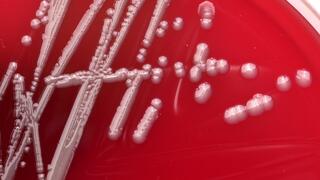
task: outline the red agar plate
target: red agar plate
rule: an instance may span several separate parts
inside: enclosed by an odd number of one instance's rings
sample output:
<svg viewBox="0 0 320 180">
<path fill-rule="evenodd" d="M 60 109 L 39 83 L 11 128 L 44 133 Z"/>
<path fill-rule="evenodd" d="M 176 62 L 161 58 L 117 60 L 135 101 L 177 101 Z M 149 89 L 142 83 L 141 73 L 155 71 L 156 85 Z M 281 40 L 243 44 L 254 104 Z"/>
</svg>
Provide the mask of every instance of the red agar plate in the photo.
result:
<svg viewBox="0 0 320 180">
<path fill-rule="evenodd" d="M 198 13 L 198 9 L 203 0 L 171 0 L 169 6 L 165 8 L 161 21 L 166 20 L 168 27 L 157 25 L 156 34 L 150 46 L 144 48 L 143 41 L 157 3 L 160 7 L 162 0 L 152 1 L 147 0 L 140 8 L 114 58 L 111 67 L 114 72 L 120 68 L 135 69 L 143 69 L 143 64 L 149 64 L 154 68 L 159 67 L 159 56 L 165 56 L 168 60 L 163 62 L 161 83 L 157 82 L 157 72 L 152 72 L 153 76 L 143 81 L 137 88 L 135 98 L 121 108 L 129 108 L 128 113 L 124 109 L 117 115 L 128 116 L 121 133 L 116 139 L 110 133 L 110 126 L 128 89 L 135 83 L 136 76 L 130 81 L 108 82 L 102 83 L 95 100 L 87 101 L 94 102 L 91 112 L 88 108 L 90 103 L 84 105 L 79 111 L 88 110 L 89 116 L 86 122 L 71 127 L 67 133 L 73 133 L 70 129 L 83 127 L 83 132 L 63 139 L 63 132 L 84 82 L 71 86 L 56 88 L 44 110 L 39 121 L 39 134 L 43 164 L 43 175 L 50 179 L 63 179 L 78 180 L 82 179 L 99 180 L 253 180 L 320 180 L 320 174 L 320 108 L 320 37 L 314 22 L 309 22 L 301 13 L 296 8 L 284 0 L 263 1 L 259 0 L 211 0 L 206 3 L 213 3 L 215 10 L 212 15 Z M 41 25 L 39 29 L 31 29 L 30 24 L 39 6 L 39 1 L 11 0 L 0 0 L 0 77 L 4 76 L 10 62 L 15 61 L 18 65 L 17 73 L 25 77 L 26 91 L 29 91 L 44 37 L 45 25 Z M 37 88 L 32 97 L 34 103 L 38 103 L 46 87 L 45 78 L 50 76 L 74 30 L 92 2 L 91 0 L 71 1 L 50 52 Z M 61 75 L 88 70 L 98 44 L 105 18 L 117 12 L 106 11 L 115 4 L 110 0 L 103 5 L 76 49 L 68 64 Z M 3 164 L 7 161 L 11 135 L 15 125 L 14 86 L 10 83 L 0 105 L 1 145 Z M 15 179 L 36 179 L 40 176 L 37 172 L 34 144 L 35 140 L 31 138 L 30 151 L 24 152 L 14 173 Z M 200 58 L 214 58 L 223 65 L 222 58 L 228 63 L 227 73 L 220 69 L 220 74 L 212 76 L 199 64 L 193 64 L 197 51 Z M 271 98 L 273 106 L 268 110 L 257 107 L 257 101 L 250 105 L 248 101 L 258 92 Z M 118 16 L 121 20 L 112 36 L 111 46 L 120 33 L 121 23 L 126 14 L 127 5 L 122 16 Z M 67 151 L 58 147 L 58 141 L 75 147 L 74 157 Z M 21 39 L 26 34 L 32 38 L 31 46 L 22 46 Z M 181 62 L 185 71 L 185 76 L 178 77 L 176 62 Z M 190 70 L 195 66 L 199 67 L 201 78 L 194 68 L 194 74 L 190 77 Z M 72 123 L 85 122 L 86 112 L 84 114 Z M 227 114 L 227 110 L 240 104 L 245 109 L 232 109 L 231 114 Z M 142 123 L 140 130 L 143 135 L 135 139 L 134 134 Z M 158 102 L 150 103 L 155 98 L 161 99 L 162 107 L 157 109 Z M 200 50 L 199 43 L 204 43 L 202 51 L 208 51 L 207 57 Z M 79 144 L 72 144 L 72 138 L 80 138 Z M 256 66 L 242 68 L 246 62 Z M 298 70 L 306 70 L 299 75 Z M 59 156 L 59 152 L 67 154 Z"/>
</svg>

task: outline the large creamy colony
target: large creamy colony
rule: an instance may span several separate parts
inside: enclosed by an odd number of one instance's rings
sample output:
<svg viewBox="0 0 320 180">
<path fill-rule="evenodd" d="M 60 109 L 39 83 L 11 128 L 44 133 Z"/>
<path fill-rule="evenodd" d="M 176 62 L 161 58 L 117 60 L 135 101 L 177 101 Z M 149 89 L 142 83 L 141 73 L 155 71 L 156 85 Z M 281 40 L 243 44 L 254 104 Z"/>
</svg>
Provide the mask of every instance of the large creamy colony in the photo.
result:
<svg viewBox="0 0 320 180">
<path fill-rule="evenodd" d="M 38 9 L 36 12 L 36 18 L 32 19 L 30 23 L 31 28 L 34 29 L 38 29 L 42 26 L 40 25 L 45 25 L 47 24 L 49 20 L 48 16 L 48 12 L 50 5 L 50 0 L 42 0 Z M 21 43 L 25 46 L 29 46 L 32 44 L 32 40 L 31 36 L 28 35 L 24 35 L 21 40 Z"/>
<path fill-rule="evenodd" d="M 23 154 L 29 152 L 31 144 L 33 143 L 38 179 L 64 179 L 67 173 L 85 126 L 88 120 L 97 97 L 104 83 L 124 82 L 127 88 L 113 118 L 109 127 L 108 135 L 110 140 L 118 140 L 121 136 L 142 82 L 149 80 L 154 84 L 160 84 L 169 63 L 169 58 L 162 54 L 157 60 L 159 67 L 153 67 L 149 64 L 143 64 L 140 69 L 132 69 L 122 68 L 114 71 L 111 67 L 137 15 L 143 6 L 146 0 L 114 0 L 114 7 L 107 10 L 101 31 L 101 35 L 95 52 L 87 70 L 83 70 L 69 74 L 62 74 L 94 19 L 103 6 L 106 0 L 94 0 L 80 21 L 62 52 L 55 66 L 50 75 L 44 78 L 46 86 L 38 102 L 34 102 L 33 94 L 37 89 L 37 85 L 52 49 L 59 29 L 69 6 L 70 0 L 42 0 L 34 18 L 29 24 L 33 30 L 39 29 L 41 25 L 45 26 L 42 45 L 29 92 L 25 88 L 24 77 L 16 72 L 18 65 L 14 62 L 10 63 L 7 71 L 3 77 L 0 86 L 0 102 L 11 80 L 14 84 L 15 116 L 15 124 L 8 149 L 8 157 L 4 165 L 0 163 L 0 173 L 2 180 L 13 179 L 18 165 L 22 168 L 26 166 L 26 162 L 22 161 Z M 48 173 L 46 176 L 42 159 L 38 126 L 43 112 L 56 88 L 65 88 L 70 86 L 81 86 L 55 152 L 52 160 L 48 167 Z M 214 93 L 211 83 L 201 82 L 204 73 L 211 77 L 228 74 L 231 66 L 227 60 L 209 57 L 210 51 L 208 44 L 202 42 L 197 45 L 193 58 L 193 65 L 189 68 L 180 61 L 173 62 L 174 75 L 179 79 L 188 77 L 191 83 L 200 83 L 194 92 L 194 99 L 197 104 L 206 104 Z M 170 27 L 177 32 L 188 26 L 182 17 L 176 17 L 171 24 L 163 19 L 166 11 L 170 4 L 171 0 L 157 0 L 151 17 L 136 58 L 139 63 L 146 63 L 148 51 L 155 37 L 164 38 Z M 236 124 L 244 120 L 249 116 L 258 116 L 272 109 L 274 101 L 270 95 L 257 93 L 243 105 L 236 105 L 227 109 L 224 114 L 224 121 L 229 124 Z M 162 100 L 154 97 L 131 136 L 134 143 L 140 144 L 145 142 L 154 124 L 158 118 L 163 104 Z M 200 27 L 204 30 L 210 30 L 213 25 L 216 11 L 213 3 L 209 1 L 204 1 L 199 4 L 198 11 Z M 240 73 L 243 78 L 249 80 L 257 78 L 259 74 L 259 68 L 256 64 L 249 62 L 241 65 Z M 307 69 L 299 69 L 296 74 L 295 81 L 300 87 L 307 88 L 312 84 L 312 75 Z M 279 91 L 289 91 L 292 85 L 290 77 L 286 75 L 280 75 L 276 81 L 276 86 Z M 32 46 L 32 36 L 24 35 L 21 40 L 22 46 Z"/>
<path fill-rule="evenodd" d="M 230 65 L 227 60 L 222 59 L 218 60 L 214 58 L 209 58 L 209 46 L 205 43 L 198 43 L 196 50 L 193 60 L 194 65 L 190 68 L 189 73 L 189 78 L 191 82 L 196 83 L 200 81 L 203 73 L 207 73 L 208 76 L 212 77 L 220 74 L 222 75 L 228 73 L 230 69 Z M 263 95 L 258 93 L 244 105 L 236 105 L 227 109 L 224 116 L 226 123 L 231 124 L 236 124 L 244 120 L 249 116 L 255 116 L 262 115 L 263 112 L 271 110 L 273 106 L 273 98 L 269 95 Z M 206 82 L 199 85 L 194 94 L 194 98 L 197 103 L 202 104 L 206 103 L 212 95 L 212 88 L 210 84 Z M 257 78 L 259 73 L 258 66 L 253 63 L 246 63 L 241 65 L 240 69 L 240 73 L 243 78 L 250 80 Z M 301 69 L 296 71 L 296 77 L 295 77 L 297 85 L 303 88 L 306 88 L 310 86 L 312 82 L 312 77 L 310 72 L 305 69 Z M 289 77 L 285 75 L 280 75 L 276 81 L 276 86 L 279 91 L 286 91 L 290 90 L 291 86 L 291 81 Z M 186 69 L 182 62 L 176 62 L 174 66 L 176 77 L 181 78 L 186 75 Z"/>
<path fill-rule="evenodd" d="M 226 110 L 224 115 L 226 123 L 231 124 L 236 124 L 244 120 L 249 116 L 257 116 L 262 114 L 263 112 L 271 110 L 273 106 L 273 100 L 271 96 L 267 95 L 259 94 L 257 94 L 253 96 L 253 98 L 247 101 L 246 105 L 236 105 Z"/>
</svg>

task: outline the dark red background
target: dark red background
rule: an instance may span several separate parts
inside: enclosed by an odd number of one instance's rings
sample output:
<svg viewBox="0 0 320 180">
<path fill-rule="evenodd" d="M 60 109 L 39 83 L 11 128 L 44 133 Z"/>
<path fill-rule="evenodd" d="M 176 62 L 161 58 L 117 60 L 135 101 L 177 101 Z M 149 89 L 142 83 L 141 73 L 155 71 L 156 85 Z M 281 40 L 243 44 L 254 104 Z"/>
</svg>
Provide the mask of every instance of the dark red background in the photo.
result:
<svg viewBox="0 0 320 180">
<path fill-rule="evenodd" d="M 179 15 L 185 19 L 185 28 L 180 32 L 169 30 L 164 39 L 156 39 L 148 53 L 147 62 L 156 65 L 157 56 L 167 55 L 171 64 L 165 70 L 165 76 L 161 85 L 154 85 L 149 82 L 144 83 L 138 95 L 121 140 L 112 143 L 107 137 L 107 129 L 125 90 L 125 83 L 105 84 L 99 96 L 70 169 L 67 179 L 88 179 L 123 180 L 131 179 L 148 180 L 224 180 L 230 179 L 249 180 L 253 179 L 270 180 L 320 180 L 320 120 L 319 116 L 320 88 L 320 37 L 313 28 L 285 0 L 212 0 L 216 6 L 216 15 L 212 30 L 206 31 L 200 28 L 197 7 L 201 0 L 173 0 L 164 18 L 170 22 Z M 41 43 L 41 30 L 31 31 L 30 21 L 34 16 L 40 1 L 13 0 L 0 0 L 0 70 L 1 76 L 5 71 L 9 61 L 16 60 L 19 64 L 19 72 L 26 76 L 29 87 Z M 209 81 L 213 87 L 213 96 L 206 105 L 197 105 L 193 98 L 193 93 L 198 84 L 193 84 L 186 78 L 180 81 L 174 75 L 172 65 L 178 60 L 182 61 L 190 67 L 195 47 L 201 41 L 209 44 L 211 51 L 210 55 L 217 58 L 225 58 L 232 64 L 231 73 L 213 78 L 204 77 L 203 81 Z M 40 123 L 40 134 L 45 164 L 49 164 L 79 88 L 57 89 L 44 113 Z M 148 0 L 139 14 L 113 66 L 116 69 L 120 67 L 135 68 L 142 67 L 134 60 L 152 13 L 155 1 Z M 223 121 L 224 109 L 236 104 L 243 104 L 254 94 L 259 92 L 273 95 L 275 106 L 273 110 L 259 117 L 250 118 L 238 125 L 230 126 Z M 66 73 L 87 69 L 97 44 L 106 10 L 112 3 L 108 1 L 99 14 L 67 68 Z M 91 0 L 72 1 L 44 74 L 48 75 L 78 22 L 90 4 Z M 145 144 L 136 146 L 131 138 L 133 131 L 153 97 L 162 98 L 164 105 L 161 114 Z M 307 68 L 313 73 L 313 83 L 311 88 L 301 89 L 294 84 L 292 90 L 287 93 L 281 93 L 276 90 L 275 83 L 276 77 L 281 74 L 287 74 L 294 79 L 295 71 L 300 68 Z M 13 123 L 13 115 L 12 86 L 0 104 L 0 116 L 3 150 L 5 153 Z M 246 62 L 253 62 L 260 66 L 260 76 L 254 80 L 243 80 L 239 73 L 239 66 Z M 28 163 L 24 169 L 19 168 L 15 179 L 35 179 L 34 157 L 32 151 L 22 159 Z M 34 42 L 31 47 L 23 48 L 20 44 L 20 38 L 25 34 L 32 34 Z M 44 85 L 42 81 L 41 86 L 36 97 L 40 95 Z"/>
</svg>

